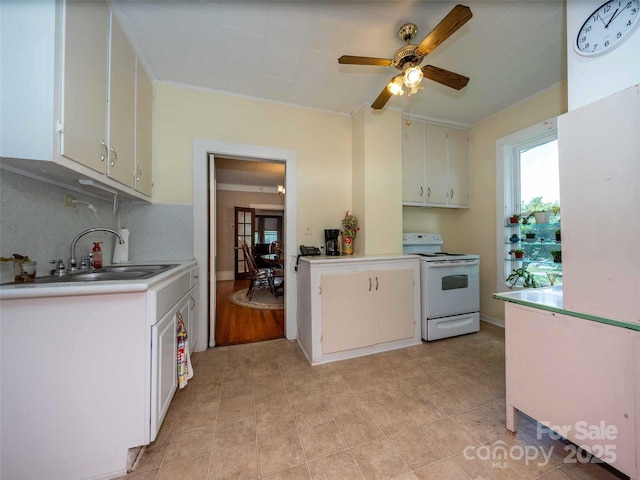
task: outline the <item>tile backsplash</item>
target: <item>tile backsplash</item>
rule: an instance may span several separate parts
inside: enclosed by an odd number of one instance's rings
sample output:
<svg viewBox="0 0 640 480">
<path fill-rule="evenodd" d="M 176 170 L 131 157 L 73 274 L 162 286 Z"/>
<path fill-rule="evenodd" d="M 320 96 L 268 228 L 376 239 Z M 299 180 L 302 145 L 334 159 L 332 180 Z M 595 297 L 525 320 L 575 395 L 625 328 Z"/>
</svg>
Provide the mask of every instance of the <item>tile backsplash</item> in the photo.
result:
<svg viewBox="0 0 640 480">
<path fill-rule="evenodd" d="M 53 266 L 49 264 L 50 260 L 63 259 L 66 265 L 70 256 L 70 244 L 77 234 L 89 228 L 100 226 L 118 230 L 118 212 L 121 227 L 130 229 L 129 260 L 134 261 L 147 261 L 188 260 L 193 258 L 193 222 L 191 205 L 156 205 L 122 202 L 115 214 L 113 202 L 69 190 L 8 171 L 0 169 L 0 256 L 10 257 L 15 253 L 27 255 L 38 263 L 37 276 L 48 275 Z M 94 242 L 102 241 L 104 264 L 111 264 L 115 238 L 112 234 L 96 232 L 84 236 L 77 244 L 76 255 L 78 259 L 90 252 Z M 11 262 L 2 262 L 0 270 L 0 283 L 13 281 Z M 65 194 L 73 196 L 76 200 L 92 204 L 97 212 L 97 216 L 82 202 L 74 207 L 64 206 Z"/>
</svg>

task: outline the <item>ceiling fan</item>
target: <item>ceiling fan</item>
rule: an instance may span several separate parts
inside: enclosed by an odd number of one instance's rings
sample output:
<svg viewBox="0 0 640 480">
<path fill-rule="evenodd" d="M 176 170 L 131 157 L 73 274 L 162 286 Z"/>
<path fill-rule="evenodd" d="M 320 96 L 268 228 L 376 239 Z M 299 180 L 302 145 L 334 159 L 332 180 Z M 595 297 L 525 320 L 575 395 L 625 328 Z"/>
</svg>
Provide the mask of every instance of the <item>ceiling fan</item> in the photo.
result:
<svg viewBox="0 0 640 480">
<path fill-rule="evenodd" d="M 340 64 L 345 64 L 379 66 L 393 66 L 404 73 L 394 76 L 372 104 L 372 109 L 382 109 L 392 95 L 400 95 L 404 94 L 403 85 L 409 89 L 409 96 L 421 89 L 420 84 L 424 76 L 425 77 L 457 90 L 461 89 L 467 85 L 469 78 L 444 69 L 429 65 L 419 68 L 424 58 L 456 31 L 472 18 L 471 8 L 461 5 L 456 5 L 442 21 L 417 45 L 409 44 L 417 33 L 417 26 L 412 23 L 407 23 L 400 28 L 398 35 L 407 44 L 396 51 L 392 59 L 343 55 L 338 60 Z"/>
</svg>

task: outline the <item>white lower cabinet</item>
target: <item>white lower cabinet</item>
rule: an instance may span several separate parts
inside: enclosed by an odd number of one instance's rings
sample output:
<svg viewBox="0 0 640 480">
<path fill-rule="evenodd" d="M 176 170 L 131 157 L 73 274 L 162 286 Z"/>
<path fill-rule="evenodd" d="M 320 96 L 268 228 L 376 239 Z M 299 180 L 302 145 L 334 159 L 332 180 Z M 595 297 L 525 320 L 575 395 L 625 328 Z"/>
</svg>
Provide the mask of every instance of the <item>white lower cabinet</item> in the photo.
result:
<svg viewBox="0 0 640 480">
<path fill-rule="evenodd" d="M 187 312 L 187 299 L 183 299 L 175 308 L 170 310 L 157 324 L 152 327 L 152 364 L 151 391 L 152 395 L 151 410 L 151 436 L 154 441 L 177 388 L 176 360 L 177 356 L 177 337 L 176 333 L 177 323 L 176 311 Z"/>
<path fill-rule="evenodd" d="M 311 259 L 301 259 L 298 274 L 298 325 L 300 344 L 310 361 L 314 364 L 369 354 L 403 347 L 420 343 L 420 293 L 419 260 L 406 257 L 363 257 L 337 260 L 326 257 Z"/>
<path fill-rule="evenodd" d="M 322 352 L 325 354 L 373 345 L 374 341 L 374 330 L 372 292 L 365 287 L 371 283 L 371 272 L 355 272 L 353 273 L 346 273 L 322 275 L 321 279 L 322 287 L 321 295 L 322 317 Z"/>
<path fill-rule="evenodd" d="M 197 316 L 199 300 L 199 294 L 197 285 L 190 290 L 189 295 L 188 323 L 187 328 L 189 347 L 189 353 L 192 354 L 196 345 L 198 337 L 198 333 Z"/>
<path fill-rule="evenodd" d="M 640 332 L 571 316 L 523 306 L 506 302 L 505 307 L 506 402 L 506 427 L 514 433 L 517 429 L 518 410 L 540 422 L 595 456 L 634 479 L 640 478 L 640 359 Z M 568 449 L 564 449 L 565 461 L 577 461 Z M 583 454 L 578 453 L 577 460 L 588 458 Z"/>
</svg>

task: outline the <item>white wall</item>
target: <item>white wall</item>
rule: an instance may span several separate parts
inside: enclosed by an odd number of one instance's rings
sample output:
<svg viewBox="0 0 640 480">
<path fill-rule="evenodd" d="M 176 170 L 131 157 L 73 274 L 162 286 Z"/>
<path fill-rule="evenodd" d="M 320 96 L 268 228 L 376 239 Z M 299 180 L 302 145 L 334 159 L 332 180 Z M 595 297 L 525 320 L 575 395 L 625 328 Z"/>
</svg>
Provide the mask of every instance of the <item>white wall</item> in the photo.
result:
<svg viewBox="0 0 640 480">
<path fill-rule="evenodd" d="M 569 110 L 573 110 L 581 106 L 605 97 L 629 87 L 640 83 L 640 28 L 636 28 L 632 35 L 617 47 L 605 54 L 593 57 L 584 57 L 576 53 L 573 46 L 578 32 L 587 17 L 603 3 L 601 0 L 595 1 L 571 1 L 567 3 L 567 38 L 568 104 Z"/>
</svg>

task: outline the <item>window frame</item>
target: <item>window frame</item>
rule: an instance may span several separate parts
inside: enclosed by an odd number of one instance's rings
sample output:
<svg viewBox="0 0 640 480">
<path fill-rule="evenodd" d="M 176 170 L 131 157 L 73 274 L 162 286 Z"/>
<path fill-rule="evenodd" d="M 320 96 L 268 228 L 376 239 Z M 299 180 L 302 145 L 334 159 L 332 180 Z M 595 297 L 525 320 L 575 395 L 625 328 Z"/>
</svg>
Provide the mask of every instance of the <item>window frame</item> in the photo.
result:
<svg viewBox="0 0 640 480">
<path fill-rule="evenodd" d="M 514 213 L 518 213 L 521 207 L 519 173 L 520 169 L 519 162 L 519 151 L 524 148 L 531 147 L 557 139 L 557 117 L 553 117 L 544 121 L 496 140 L 496 277 L 496 286 L 498 292 L 519 290 L 523 288 L 517 285 L 510 289 L 506 283 L 505 246 L 507 220 Z"/>
</svg>

